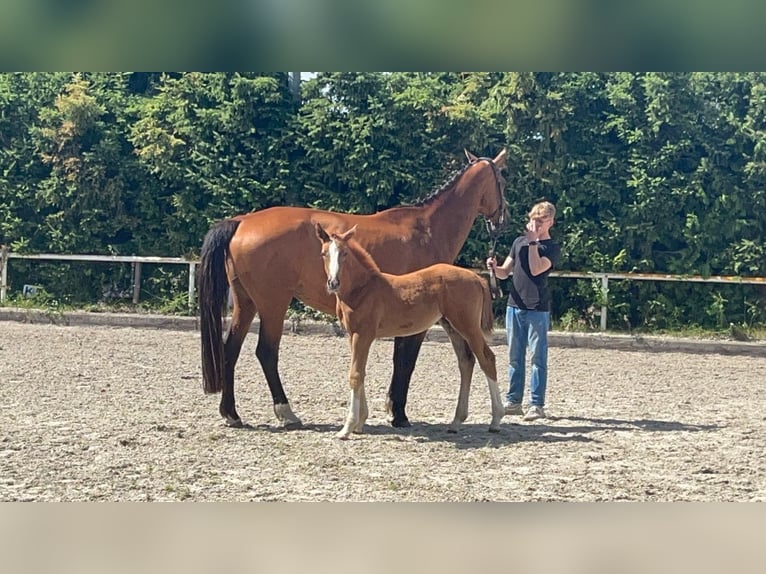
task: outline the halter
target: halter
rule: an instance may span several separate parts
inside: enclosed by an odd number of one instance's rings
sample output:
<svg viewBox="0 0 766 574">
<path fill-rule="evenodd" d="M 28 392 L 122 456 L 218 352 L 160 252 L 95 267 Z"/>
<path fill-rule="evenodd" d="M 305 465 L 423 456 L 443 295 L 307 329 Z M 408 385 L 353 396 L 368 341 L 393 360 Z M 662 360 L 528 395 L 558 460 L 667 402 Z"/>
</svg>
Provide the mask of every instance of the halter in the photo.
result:
<svg viewBox="0 0 766 574">
<path fill-rule="evenodd" d="M 507 227 L 508 223 L 506 218 L 507 208 L 507 203 L 503 191 L 503 185 L 500 180 L 504 181 L 500 173 L 500 169 L 496 166 L 492 159 L 486 157 L 482 157 L 473 162 L 486 161 L 492 168 L 496 186 L 496 190 L 500 199 L 500 217 L 496 226 L 489 217 L 483 215 L 490 242 L 489 257 L 496 257 L 496 246 L 500 233 Z M 496 274 L 490 269 L 489 276 L 490 290 L 493 299 L 503 298 L 503 293 L 497 282 Z"/>
</svg>

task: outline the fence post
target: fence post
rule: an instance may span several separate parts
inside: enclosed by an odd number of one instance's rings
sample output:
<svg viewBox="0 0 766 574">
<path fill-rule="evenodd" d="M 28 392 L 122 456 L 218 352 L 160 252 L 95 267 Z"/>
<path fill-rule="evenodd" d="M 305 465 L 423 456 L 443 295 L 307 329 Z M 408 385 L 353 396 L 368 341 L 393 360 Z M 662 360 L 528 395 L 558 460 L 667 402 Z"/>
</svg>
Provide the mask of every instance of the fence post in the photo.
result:
<svg viewBox="0 0 766 574">
<path fill-rule="evenodd" d="M 605 331 L 607 327 L 607 315 L 608 293 L 608 274 L 603 274 L 601 278 L 601 287 L 603 299 L 603 302 L 601 310 L 600 329 L 603 331 Z"/>
<path fill-rule="evenodd" d="M 190 261 L 189 266 L 188 293 L 188 304 L 190 309 L 194 307 L 195 291 L 195 277 L 196 263 Z"/>
<path fill-rule="evenodd" d="M 4 303 L 6 298 L 7 286 L 7 267 L 9 259 L 8 254 L 8 248 L 5 244 L 0 244 L 0 303 Z"/>
<path fill-rule="evenodd" d="M 141 262 L 136 261 L 134 264 L 135 265 L 134 270 L 133 293 L 133 299 L 132 297 L 133 304 L 138 304 L 139 300 L 140 291 L 141 271 Z"/>
</svg>

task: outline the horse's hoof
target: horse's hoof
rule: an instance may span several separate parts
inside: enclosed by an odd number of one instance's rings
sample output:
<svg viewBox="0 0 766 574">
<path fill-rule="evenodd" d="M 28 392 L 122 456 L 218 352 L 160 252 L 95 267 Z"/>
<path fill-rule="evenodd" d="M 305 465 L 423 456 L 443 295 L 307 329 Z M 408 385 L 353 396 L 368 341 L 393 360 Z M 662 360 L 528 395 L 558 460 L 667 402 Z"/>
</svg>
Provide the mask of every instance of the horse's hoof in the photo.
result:
<svg viewBox="0 0 766 574">
<path fill-rule="evenodd" d="M 407 428 L 411 427 L 411 422 L 410 424 L 409 420 L 405 417 L 401 418 L 395 418 L 391 421 L 391 425 L 396 428 Z"/>
<path fill-rule="evenodd" d="M 336 434 L 336 438 L 340 440 L 349 440 L 350 436 L 348 433 L 342 432 L 340 432 Z"/>
<path fill-rule="evenodd" d="M 289 403 L 282 403 L 278 404 L 274 403 L 274 412 L 282 427 L 288 430 L 303 428 L 303 424 L 300 418 L 295 415 L 290 407 Z"/>
<path fill-rule="evenodd" d="M 498 427 L 489 427 L 488 430 L 488 432 L 493 433 L 498 433 L 500 432 L 500 428 Z"/>
<path fill-rule="evenodd" d="M 447 433 L 453 434 L 457 434 L 458 430 L 455 428 L 449 427 L 448 426 Z"/>
<path fill-rule="evenodd" d="M 226 417 L 224 421 L 225 426 L 227 426 L 231 428 L 243 428 L 244 424 L 241 419 L 237 418 L 237 419 Z"/>
</svg>

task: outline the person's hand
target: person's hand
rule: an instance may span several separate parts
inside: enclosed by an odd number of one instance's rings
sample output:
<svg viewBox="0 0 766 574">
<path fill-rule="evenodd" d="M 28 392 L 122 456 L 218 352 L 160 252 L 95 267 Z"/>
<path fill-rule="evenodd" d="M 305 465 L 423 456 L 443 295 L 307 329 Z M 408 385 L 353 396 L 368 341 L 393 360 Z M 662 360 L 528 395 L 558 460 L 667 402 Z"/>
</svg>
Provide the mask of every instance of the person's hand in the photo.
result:
<svg viewBox="0 0 766 574">
<path fill-rule="evenodd" d="M 533 219 L 528 222 L 526 227 L 525 236 L 528 241 L 539 241 L 539 232 L 537 222 Z"/>
<path fill-rule="evenodd" d="M 495 257 L 491 257 L 486 260 L 486 265 L 488 270 L 494 271 L 497 265 L 497 262 Z"/>
</svg>

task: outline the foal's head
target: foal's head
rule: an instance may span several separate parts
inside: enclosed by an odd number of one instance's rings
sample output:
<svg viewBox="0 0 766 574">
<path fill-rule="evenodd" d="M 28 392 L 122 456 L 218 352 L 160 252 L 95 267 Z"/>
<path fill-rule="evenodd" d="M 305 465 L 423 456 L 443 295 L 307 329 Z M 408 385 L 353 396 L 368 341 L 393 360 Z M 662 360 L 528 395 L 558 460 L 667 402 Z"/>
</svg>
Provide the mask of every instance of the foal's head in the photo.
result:
<svg viewBox="0 0 766 574">
<path fill-rule="evenodd" d="M 340 273 L 342 262 L 348 254 L 348 241 L 354 234 L 356 230 L 356 225 L 342 234 L 332 233 L 328 234 L 318 222 L 315 226 L 317 236 L 322 243 L 322 249 L 321 253 L 327 278 L 327 289 L 329 293 L 337 293 L 340 288 Z"/>
<path fill-rule="evenodd" d="M 327 275 L 327 289 L 329 293 L 335 294 L 339 292 L 341 287 L 341 277 L 342 269 L 348 269 L 355 264 L 349 265 L 348 259 L 360 265 L 356 265 L 359 281 L 363 272 L 358 271 L 363 269 L 373 273 L 379 273 L 380 269 L 369 254 L 353 237 L 357 229 L 356 225 L 343 233 L 327 233 L 318 222 L 315 226 L 317 236 L 322 243 L 322 253 L 325 271 Z M 354 281 L 353 277 L 349 278 L 348 271 L 344 276 L 347 282 Z"/>
</svg>

